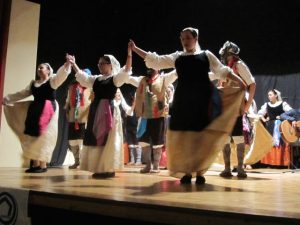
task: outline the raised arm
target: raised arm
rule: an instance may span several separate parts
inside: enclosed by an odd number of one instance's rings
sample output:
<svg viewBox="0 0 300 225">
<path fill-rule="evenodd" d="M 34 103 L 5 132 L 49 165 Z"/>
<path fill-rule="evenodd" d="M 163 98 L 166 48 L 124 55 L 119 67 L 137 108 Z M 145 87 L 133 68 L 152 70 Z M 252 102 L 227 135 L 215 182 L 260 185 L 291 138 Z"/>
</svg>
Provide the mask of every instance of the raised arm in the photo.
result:
<svg viewBox="0 0 300 225">
<path fill-rule="evenodd" d="M 135 45 L 134 41 L 130 39 L 128 46 L 130 47 L 132 51 L 139 55 L 141 58 L 145 59 L 145 58 L 147 54 L 147 52 L 140 48 Z"/>
<path fill-rule="evenodd" d="M 131 43 L 129 40 L 127 51 L 127 58 L 125 67 L 122 68 L 118 73 L 114 75 L 113 80 L 115 85 L 118 87 L 122 86 L 124 83 L 128 82 L 129 77 L 131 73 L 132 65 L 132 48 Z"/>
<path fill-rule="evenodd" d="M 132 45 L 130 41 L 129 41 L 128 45 L 127 54 L 127 58 L 125 68 L 125 72 L 129 72 L 131 70 L 132 64 L 132 48 L 131 44 Z"/>
<path fill-rule="evenodd" d="M 53 89 L 57 89 L 67 78 L 68 76 L 71 72 L 71 64 L 70 59 L 68 54 L 66 54 L 66 61 L 63 66 L 61 66 L 58 70 L 56 74 L 51 77 L 50 78 L 50 84 Z"/>
<path fill-rule="evenodd" d="M 69 55 L 68 56 L 73 69 L 76 74 L 75 75 L 77 81 L 83 86 L 88 88 L 92 88 L 95 80 L 100 76 L 90 76 L 79 68 L 75 61 L 75 56 Z"/>
<path fill-rule="evenodd" d="M 75 73 L 76 73 L 80 71 L 80 69 L 76 63 L 75 56 L 67 54 L 67 58 L 68 58 Z"/>
</svg>

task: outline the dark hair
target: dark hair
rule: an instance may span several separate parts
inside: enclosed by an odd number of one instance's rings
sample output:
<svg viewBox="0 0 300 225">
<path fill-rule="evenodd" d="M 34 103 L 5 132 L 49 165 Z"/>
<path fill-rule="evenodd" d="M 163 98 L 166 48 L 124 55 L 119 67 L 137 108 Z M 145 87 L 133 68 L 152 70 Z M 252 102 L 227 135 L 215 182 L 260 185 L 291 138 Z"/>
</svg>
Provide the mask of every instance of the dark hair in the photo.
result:
<svg viewBox="0 0 300 225">
<path fill-rule="evenodd" d="M 111 60 L 110 60 L 109 56 L 103 56 L 99 58 L 102 59 L 106 62 L 110 64 L 111 64 Z"/>
<path fill-rule="evenodd" d="M 198 34 L 196 29 L 189 27 L 184 29 L 181 31 L 181 35 L 182 33 L 187 31 L 191 33 L 194 38 L 198 37 Z"/>
<path fill-rule="evenodd" d="M 278 91 L 273 88 L 274 89 L 270 89 L 268 92 L 268 93 L 271 92 L 275 95 L 276 95 L 276 99 L 279 100 L 281 99 L 279 99 L 280 97 L 280 93 L 278 93 Z"/>
<path fill-rule="evenodd" d="M 276 95 L 278 95 L 277 91 L 274 89 L 270 89 L 268 92 L 268 93 L 271 92 Z"/>
</svg>

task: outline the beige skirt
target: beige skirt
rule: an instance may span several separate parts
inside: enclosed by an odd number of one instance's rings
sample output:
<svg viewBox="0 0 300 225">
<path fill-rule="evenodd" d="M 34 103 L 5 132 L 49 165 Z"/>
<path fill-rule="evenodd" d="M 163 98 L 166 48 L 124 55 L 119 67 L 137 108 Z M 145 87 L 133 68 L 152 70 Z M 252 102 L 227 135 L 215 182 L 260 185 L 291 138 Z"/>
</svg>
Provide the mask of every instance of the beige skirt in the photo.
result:
<svg viewBox="0 0 300 225">
<path fill-rule="evenodd" d="M 12 105 L 4 105 L 4 113 L 8 124 L 20 141 L 23 152 L 23 156 L 26 158 L 35 160 L 44 161 L 49 163 L 51 161 L 52 155 L 56 145 L 57 140 L 58 128 L 58 120 L 59 106 L 56 101 L 56 108 L 55 112 L 48 125 L 46 130 L 43 134 L 38 137 L 34 137 L 24 134 L 25 126 L 25 122 L 29 105 L 33 101 L 24 101 L 22 102 L 17 102 Z"/>
<path fill-rule="evenodd" d="M 80 163 L 80 169 L 88 171 L 95 173 L 114 172 L 116 170 L 122 170 L 124 167 L 124 160 L 123 139 L 123 135 L 121 113 L 119 107 L 115 107 L 113 117 L 114 121 L 113 126 L 111 130 L 108 135 L 108 137 L 105 146 L 87 146 L 83 145 L 83 148 L 81 152 Z"/>
<path fill-rule="evenodd" d="M 221 151 L 226 143 L 228 136 L 231 132 L 238 116 L 239 116 L 240 108 L 245 95 L 245 91 L 238 88 L 226 88 L 220 89 L 220 93 L 222 100 L 222 108 L 223 106 L 222 114 L 213 121 L 203 130 L 199 132 L 189 131 L 178 131 L 168 130 L 166 140 L 168 160 L 168 167 L 170 175 L 176 177 L 181 177 L 187 173 L 191 173 L 194 177 L 196 172 L 203 174 L 205 173 L 214 161 L 219 152 Z"/>
<path fill-rule="evenodd" d="M 246 145 L 245 148 L 244 164 L 247 165 L 251 165 L 256 163 L 262 159 L 271 149 L 273 145 L 273 142 L 272 137 L 269 133 L 265 128 L 262 123 L 259 119 L 255 119 L 252 121 L 253 125 L 253 139 L 250 145 Z M 244 143 L 244 137 L 242 136 L 236 136 L 232 138 L 234 138 L 234 142 L 235 144 L 230 144 L 231 152 L 230 157 L 230 161 L 232 166 L 236 166 L 237 164 L 237 153 L 236 144 L 241 143 Z M 215 163 L 223 165 L 224 163 L 223 154 L 222 150 L 217 156 L 214 162 Z"/>
</svg>

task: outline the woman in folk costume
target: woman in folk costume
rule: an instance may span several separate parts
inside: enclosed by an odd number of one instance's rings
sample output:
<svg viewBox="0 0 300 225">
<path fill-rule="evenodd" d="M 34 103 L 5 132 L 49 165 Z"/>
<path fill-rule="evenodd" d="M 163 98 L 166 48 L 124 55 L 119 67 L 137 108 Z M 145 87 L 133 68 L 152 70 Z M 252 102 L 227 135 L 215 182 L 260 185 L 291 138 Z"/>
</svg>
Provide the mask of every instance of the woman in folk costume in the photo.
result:
<svg viewBox="0 0 300 225">
<path fill-rule="evenodd" d="M 80 167 L 80 169 L 89 171 L 94 173 L 92 178 L 105 178 L 114 177 L 116 169 L 121 170 L 124 166 L 123 139 L 121 115 L 119 110 L 113 110 L 116 108 L 112 105 L 118 87 L 124 84 L 127 79 L 128 79 L 131 68 L 131 59 L 132 55 L 130 49 L 128 49 L 128 54 L 125 68 L 120 69 L 120 65 L 116 58 L 112 55 L 105 55 L 100 58 L 98 64 L 100 75 L 89 76 L 83 71 L 79 69 L 75 62 L 75 58 L 73 58 L 73 67 L 76 72 L 76 79 L 81 85 L 93 89 L 94 99 L 90 106 L 87 125 L 83 142 L 83 146 Z M 119 163 L 121 160 L 123 163 Z"/>
<path fill-rule="evenodd" d="M 80 83 L 75 80 L 68 88 L 68 94 L 65 105 L 66 115 L 68 122 L 68 133 L 69 147 L 73 154 L 74 158 L 74 164 L 68 167 L 71 169 L 75 169 L 79 166 L 80 162 L 80 153 L 82 146 L 87 119 L 88 112 L 91 99 L 90 100 L 91 94 L 91 89 L 81 86 Z M 87 69 L 82 70 L 91 76 L 91 70 Z"/>
<path fill-rule="evenodd" d="M 183 184 L 190 184 L 193 176 L 196 176 L 196 184 L 205 184 L 204 174 L 213 162 L 219 151 L 221 151 L 238 115 L 240 104 L 244 95 L 244 90 L 245 86 L 243 82 L 230 68 L 225 66 L 208 50 L 202 51 L 198 43 L 198 30 L 189 26 L 181 31 L 180 36 L 183 51 L 178 51 L 172 54 L 160 56 L 154 52 L 146 52 L 138 47 L 132 42 L 132 50 L 145 59 L 147 67 L 158 69 L 171 68 L 175 68 L 178 76 L 178 81 L 171 110 L 171 116 L 169 126 L 167 133 L 167 141 L 168 169 L 171 175 L 177 177 L 181 177 L 180 182 Z M 210 70 L 217 76 L 224 79 L 227 78 L 239 81 L 241 88 L 230 88 L 218 91 L 209 79 L 208 73 Z"/>
<path fill-rule="evenodd" d="M 277 89 L 273 89 L 268 91 L 268 97 L 269 101 L 263 104 L 258 112 L 258 116 L 259 114 L 264 123 L 265 121 L 266 128 L 273 137 L 273 146 L 269 153 L 262 158 L 260 162 L 267 165 L 276 166 L 288 166 L 290 161 L 289 146 L 283 142 L 279 129 L 280 123 L 281 123 L 280 118 L 281 114 L 288 111 L 293 108 L 286 102 L 281 100 L 281 94 Z"/>
<path fill-rule="evenodd" d="M 42 173 L 47 171 L 47 165 L 51 160 L 52 154 L 56 145 L 58 129 L 58 118 L 59 106 L 56 100 L 56 90 L 66 79 L 71 71 L 71 67 L 69 55 L 67 55 L 65 64 L 58 69 L 57 74 L 53 74 L 53 70 L 48 63 L 41 63 L 37 69 L 37 80 L 32 80 L 28 86 L 25 89 L 15 93 L 7 95 L 4 99 L 4 110 L 7 121 L 9 125 L 20 140 L 24 156 L 26 158 L 31 159 L 31 167 L 24 172 L 31 173 Z M 31 95 L 33 95 L 34 99 L 33 101 L 29 101 L 17 102 Z"/>
</svg>

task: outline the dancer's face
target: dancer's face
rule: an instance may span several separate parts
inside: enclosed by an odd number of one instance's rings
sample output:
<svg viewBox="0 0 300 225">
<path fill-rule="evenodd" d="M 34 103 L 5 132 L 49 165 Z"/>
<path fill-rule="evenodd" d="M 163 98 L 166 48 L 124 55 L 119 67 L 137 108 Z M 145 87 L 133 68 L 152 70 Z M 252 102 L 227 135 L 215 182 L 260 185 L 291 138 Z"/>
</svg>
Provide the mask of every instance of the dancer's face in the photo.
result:
<svg viewBox="0 0 300 225">
<path fill-rule="evenodd" d="M 44 79 L 48 78 L 48 77 L 50 73 L 50 71 L 48 67 L 46 67 L 48 66 L 44 64 L 40 64 L 37 69 L 37 74 L 40 79 Z"/>
<path fill-rule="evenodd" d="M 106 58 L 101 57 L 99 60 L 98 65 L 99 70 L 102 75 L 111 75 L 112 71 L 112 66 L 110 62 L 105 59 Z"/>
<path fill-rule="evenodd" d="M 268 98 L 270 102 L 275 103 L 278 99 L 277 100 L 277 96 L 273 91 L 269 91 L 268 94 Z"/>
<path fill-rule="evenodd" d="M 181 32 L 181 36 L 180 37 L 181 43 L 186 52 L 194 52 L 196 49 L 196 44 L 198 40 L 198 37 L 194 37 L 190 31 L 188 30 Z"/>
</svg>

